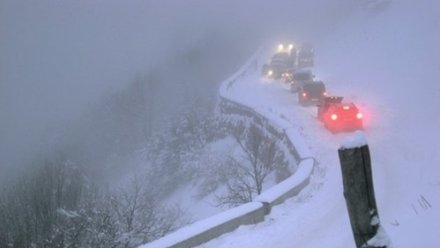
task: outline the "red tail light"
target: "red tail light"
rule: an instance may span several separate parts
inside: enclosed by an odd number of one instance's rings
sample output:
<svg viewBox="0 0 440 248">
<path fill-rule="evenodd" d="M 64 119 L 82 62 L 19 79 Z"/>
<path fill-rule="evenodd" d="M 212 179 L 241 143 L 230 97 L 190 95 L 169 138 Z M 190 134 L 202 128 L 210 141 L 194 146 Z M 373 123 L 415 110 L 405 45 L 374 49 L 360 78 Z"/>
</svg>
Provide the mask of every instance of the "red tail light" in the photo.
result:
<svg viewBox="0 0 440 248">
<path fill-rule="evenodd" d="M 358 119 L 362 119 L 363 118 L 363 114 L 359 112 L 358 114 L 357 112 L 356 118 Z"/>
<path fill-rule="evenodd" d="M 307 97 L 307 93 L 305 92 L 303 92 L 302 95 L 303 97 Z"/>
<path fill-rule="evenodd" d="M 338 116 L 335 114 L 333 114 L 329 117 L 333 120 L 337 120 Z"/>
<path fill-rule="evenodd" d="M 323 92 L 323 96 L 327 96 L 327 92 Z"/>
</svg>

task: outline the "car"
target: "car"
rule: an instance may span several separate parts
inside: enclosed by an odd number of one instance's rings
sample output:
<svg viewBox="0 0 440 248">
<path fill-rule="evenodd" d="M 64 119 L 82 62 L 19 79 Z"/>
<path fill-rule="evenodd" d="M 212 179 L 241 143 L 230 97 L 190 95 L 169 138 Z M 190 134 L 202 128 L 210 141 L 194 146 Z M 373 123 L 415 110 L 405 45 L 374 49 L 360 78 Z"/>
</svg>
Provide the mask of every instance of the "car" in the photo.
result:
<svg viewBox="0 0 440 248">
<path fill-rule="evenodd" d="M 320 104 L 323 100 L 327 94 L 326 92 L 326 88 L 323 82 L 321 81 L 314 81 L 303 84 L 298 93 L 298 102 L 302 105 L 304 106 L 312 104 Z"/>
<path fill-rule="evenodd" d="M 363 115 L 355 104 L 351 102 L 347 103 L 342 103 L 343 97 L 339 96 L 333 96 L 329 97 L 325 97 L 322 102 L 322 103 L 318 105 L 318 118 L 323 122 L 325 127 L 333 133 L 345 131 L 351 131 L 358 130 L 363 128 Z"/>
<path fill-rule="evenodd" d="M 292 71 L 287 70 L 287 72 L 286 70 L 283 74 L 282 72 L 281 78 L 282 82 L 287 83 L 291 84 L 289 83 L 292 81 L 293 75 Z"/>
<path fill-rule="evenodd" d="M 292 74 L 290 82 L 290 91 L 293 93 L 298 92 L 300 89 L 305 83 L 313 81 L 314 77 L 314 76 L 311 70 L 309 69 L 296 69 Z"/>
<path fill-rule="evenodd" d="M 293 68 L 290 68 L 287 70 L 283 73 L 282 72 L 281 78 L 283 82 L 288 84 L 290 85 L 293 80 L 294 70 Z"/>
</svg>

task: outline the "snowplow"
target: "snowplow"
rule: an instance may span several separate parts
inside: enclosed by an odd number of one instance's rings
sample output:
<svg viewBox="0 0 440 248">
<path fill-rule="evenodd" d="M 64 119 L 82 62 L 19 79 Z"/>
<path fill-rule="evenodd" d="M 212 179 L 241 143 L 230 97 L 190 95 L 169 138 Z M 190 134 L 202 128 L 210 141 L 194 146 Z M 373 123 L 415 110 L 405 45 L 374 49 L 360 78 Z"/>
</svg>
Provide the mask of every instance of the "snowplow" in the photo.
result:
<svg viewBox="0 0 440 248">
<path fill-rule="evenodd" d="M 263 65 L 262 71 L 262 75 L 269 78 L 278 79 L 282 78 L 284 73 L 288 73 L 292 69 L 294 65 L 294 61 L 292 60 L 292 56 L 285 52 L 278 52 L 280 53 L 275 53 L 272 57 L 270 63 L 268 64 Z"/>
<path fill-rule="evenodd" d="M 277 47 L 277 51 L 278 53 L 282 52 L 289 53 L 290 56 L 292 53 L 296 53 L 296 48 L 293 43 L 286 44 L 280 43 Z"/>
</svg>

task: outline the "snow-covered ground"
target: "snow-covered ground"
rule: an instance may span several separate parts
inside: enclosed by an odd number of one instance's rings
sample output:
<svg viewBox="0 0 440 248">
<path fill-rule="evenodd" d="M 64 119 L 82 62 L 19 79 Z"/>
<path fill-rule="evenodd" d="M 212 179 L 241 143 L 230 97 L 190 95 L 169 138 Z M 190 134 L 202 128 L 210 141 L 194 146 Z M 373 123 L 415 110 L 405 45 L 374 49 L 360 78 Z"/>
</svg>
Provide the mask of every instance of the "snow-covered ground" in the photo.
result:
<svg viewBox="0 0 440 248">
<path fill-rule="evenodd" d="M 315 42 L 317 59 L 314 71 L 327 85 L 330 95 L 341 95 L 356 102 L 364 113 L 366 134 L 371 153 L 376 196 L 381 222 L 392 242 L 392 247 L 440 247 L 440 242 L 437 236 L 440 232 L 440 157 L 437 144 L 440 139 L 440 55 L 440 2 L 426 1 L 393 1 L 383 12 L 369 15 L 361 14 L 354 16 L 330 36 L 320 42 Z M 286 117 L 292 126 L 299 129 L 323 169 L 321 174 L 316 176 L 314 187 L 274 209 L 262 224 L 245 226 L 201 246 L 206 248 L 215 247 L 355 247 L 344 199 L 337 150 L 350 133 L 332 135 L 317 121 L 314 107 L 302 107 L 297 103 L 296 95 L 290 93 L 282 83 L 261 80 L 256 72 L 237 82 L 229 91 L 231 97 L 254 107 L 266 108 Z"/>
<path fill-rule="evenodd" d="M 234 140 L 230 136 L 215 142 L 208 144 L 195 166 L 199 167 L 198 172 L 199 170 L 200 175 L 198 175 L 194 181 L 188 183 L 183 187 L 181 187 L 168 197 L 166 201 L 166 205 L 174 206 L 178 206 L 189 216 L 187 216 L 191 221 L 195 221 L 207 218 L 228 209 L 226 206 L 219 206 L 216 196 L 224 192 L 220 190 L 215 190 L 215 192 L 204 192 L 203 187 L 199 184 L 203 184 L 203 180 L 199 178 L 212 177 L 209 173 L 215 169 L 211 167 L 219 163 L 220 159 L 226 155 L 224 154 L 230 154 L 237 153 L 239 150 Z"/>
</svg>

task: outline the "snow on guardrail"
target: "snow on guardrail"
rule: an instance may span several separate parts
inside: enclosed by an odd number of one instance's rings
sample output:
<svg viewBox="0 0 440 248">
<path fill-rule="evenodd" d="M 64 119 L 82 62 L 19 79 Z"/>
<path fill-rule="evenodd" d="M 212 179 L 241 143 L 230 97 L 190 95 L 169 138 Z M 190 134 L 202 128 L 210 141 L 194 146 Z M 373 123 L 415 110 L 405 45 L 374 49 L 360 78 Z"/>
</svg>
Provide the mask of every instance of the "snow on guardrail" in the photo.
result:
<svg viewBox="0 0 440 248">
<path fill-rule="evenodd" d="M 304 159 L 300 164 L 297 171 L 293 175 L 274 186 L 266 190 L 259 195 L 254 201 L 268 203 L 272 207 L 276 205 L 280 204 L 289 198 L 299 194 L 304 187 L 308 185 L 310 179 L 310 175 L 312 174 L 314 166 L 314 159 Z"/>
<path fill-rule="evenodd" d="M 233 231 L 235 229 L 240 225 L 253 224 L 263 221 L 266 213 L 263 203 L 259 202 L 250 202 L 223 212 L 208 218 L 196 222 L 180 229 L 162 238 L 140 247 L 141 248 L 188 247 L 192 247 L 200 245 L 225 233 Z"/>
</svg>

